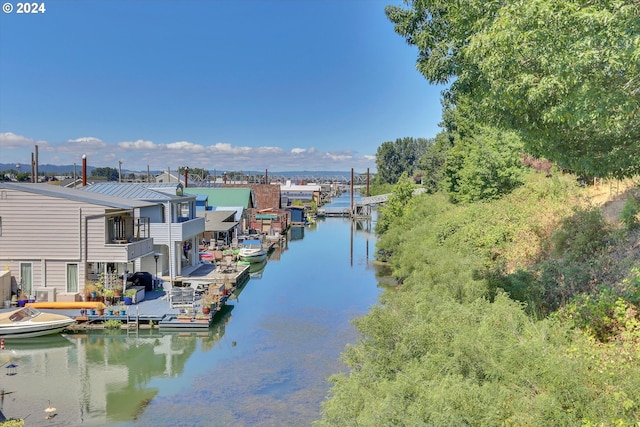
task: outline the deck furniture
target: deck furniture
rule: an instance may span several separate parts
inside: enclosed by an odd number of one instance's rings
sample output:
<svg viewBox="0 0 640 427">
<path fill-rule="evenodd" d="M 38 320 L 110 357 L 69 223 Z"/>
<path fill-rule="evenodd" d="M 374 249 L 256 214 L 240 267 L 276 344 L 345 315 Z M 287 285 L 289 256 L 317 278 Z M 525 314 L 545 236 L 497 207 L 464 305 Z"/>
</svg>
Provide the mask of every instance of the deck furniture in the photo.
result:
<svg viewBox="0 0 640 427">
<path fill-rule="evenodd" d="M 195 290 L 190 287 L 173 287 L 169 292 L 169 301 L 172 308 L 185 308 L 189 307 L 193 309 L 195 301 Z"/>
</svg>

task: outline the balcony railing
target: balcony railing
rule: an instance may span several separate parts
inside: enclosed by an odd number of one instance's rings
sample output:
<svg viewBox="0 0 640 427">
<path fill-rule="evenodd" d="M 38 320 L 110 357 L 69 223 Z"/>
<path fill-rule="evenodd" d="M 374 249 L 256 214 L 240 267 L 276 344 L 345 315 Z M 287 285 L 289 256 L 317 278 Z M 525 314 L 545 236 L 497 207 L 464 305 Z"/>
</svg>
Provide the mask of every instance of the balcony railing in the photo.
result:
<svg viewBox="0 0 640 427">
<path fill-rule="evenodd" d="M 150 238 L 150 218 L 146 217 L 136 218 L 124 216 L 116 216 L 108 219 L 108 229 L 107 231 L 108 239 L 107 243 L 114 244 L 126 244 Z"/>
</svg>

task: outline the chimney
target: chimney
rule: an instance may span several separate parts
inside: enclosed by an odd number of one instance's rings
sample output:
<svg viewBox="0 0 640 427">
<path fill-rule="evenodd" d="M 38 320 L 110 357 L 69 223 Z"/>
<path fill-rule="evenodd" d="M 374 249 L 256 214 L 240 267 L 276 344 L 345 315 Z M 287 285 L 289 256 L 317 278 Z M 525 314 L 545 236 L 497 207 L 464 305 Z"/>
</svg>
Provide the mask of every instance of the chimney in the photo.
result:
<svg viewBox="0 0 640 427">
<path fill-rule="evenodd" d="M 39 182 L 39 177 L 38 158 L 38 145 L 35 145 L 35 181 L 36 183 Z"/>
<path fill-rule="evenodd" d="M 82 159 L 82 186 L 85 187 L 87 183 L 86 178 L 87 180 L 87 169 L 86 158 L 86 154 L 83 154 Z"/>
</svg>

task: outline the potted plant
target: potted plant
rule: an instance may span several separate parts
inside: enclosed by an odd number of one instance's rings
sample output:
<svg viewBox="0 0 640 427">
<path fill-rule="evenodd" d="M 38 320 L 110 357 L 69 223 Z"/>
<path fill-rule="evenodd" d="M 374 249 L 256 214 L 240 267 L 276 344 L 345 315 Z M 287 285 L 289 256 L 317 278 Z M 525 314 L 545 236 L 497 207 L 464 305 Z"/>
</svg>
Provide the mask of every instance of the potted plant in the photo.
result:
<svg viewBox="0 0 640 427">
<path fill-rule="evenodd" d="M 103 292 L 104 298 L 106 303 L 107 302 L 112 303 L 115 295 L 115 293 L 113 289 L 105 289 Z"/>
<path fill-rule="evenodd" d="M 96 303 L 95 309 L 97 313 L 97 315 L 102 316 L 105 314 L 105 310 L 106 306 L 102 303 L 98 303 L 97 305 Z"/>
<path fill-rule="evenodd" d="M 96 293 L 97 301 L 104 301 L 104 293 L 105 291 L 104 284 L 102 281 L 102 274 L 101 277 L 101 281 L 99 281 L 95 283 L 96 289 Z"/>
<path fill-rule="evenodd" d="M 119 312 L 120 316 L 125 316 L 126 314 L 126 309 L 124 301 L 121 301 L 119 304 Z"/>
<path fill-rule="evenodd" d="M 202 305 L 202 312 L 207 315 L 211 312 L 212 306 L 214 302 L 214 298 L 209 292 L 205 292 L 202 297 L 201 303 Z"/>
<path fill-rule="evenodd" d="M 112 306 L 108 306 L 106 309 L 108 315 L 113 315 L 114 313 L 114 307 Z"/>
<path fill-rule="evenodd" d="M 133 299 L 135 296 L 137 292 L 137 290 L 133 289 L 129 289 L 125 291 L 124 298 L 123 297 L 125 305 L 130 305 L 133 303 Z"/>
<path fill-rule="evenodd" d="M 95 282 L 88 282 L 90 283 L 86 283 L 84 288 L 84 292 L 87 297 L 88 298 L 92 298 L 92 299 L 97 297 L 98 288 Z"/>
</svg>

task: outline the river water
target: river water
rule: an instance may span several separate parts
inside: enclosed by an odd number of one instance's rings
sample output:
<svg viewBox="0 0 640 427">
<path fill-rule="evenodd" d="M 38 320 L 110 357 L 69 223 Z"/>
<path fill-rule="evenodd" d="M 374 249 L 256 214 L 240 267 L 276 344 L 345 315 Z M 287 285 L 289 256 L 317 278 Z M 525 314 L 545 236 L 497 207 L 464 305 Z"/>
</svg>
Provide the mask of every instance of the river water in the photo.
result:
<svg viewBox="0 0 640 427">
<path fill-rule="evenodd" d="M 283 249 L 274 251 L 262 271 L 256 273 L 227 305 L 207 333 L 173 333 L 142 329 L 136 332 L 102 331 L 39 338 L 29 345 L 9 345 L 1 354 L 4 373 L 0 373 L 0 408 L 6 417 L 25 418 L 27 426 L 306 426 L 320 417 L 320 407 L 329 389 L 328 376 L 346 369 L 338 359 L 346 344 L 358 339 L 351 320 L 366 313 L 377 300 L 380 291 L 375 268 L 371 263 L 375 242 L 372 223 L 364 221 L 355 224 L 345 218 L 325 218 L 310 226 L 292 229 Z M 348 205 L 348 198 L 340 198 L 333 205 Z M 55 412 L 44 412 L 47 407 L 56 407 Z M 18 366 L 8 369 L 8 362 Z"/>
</svg>

